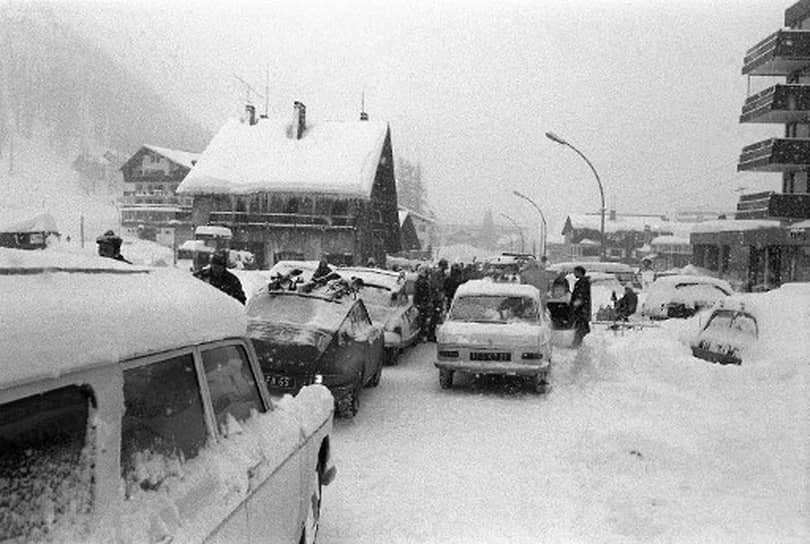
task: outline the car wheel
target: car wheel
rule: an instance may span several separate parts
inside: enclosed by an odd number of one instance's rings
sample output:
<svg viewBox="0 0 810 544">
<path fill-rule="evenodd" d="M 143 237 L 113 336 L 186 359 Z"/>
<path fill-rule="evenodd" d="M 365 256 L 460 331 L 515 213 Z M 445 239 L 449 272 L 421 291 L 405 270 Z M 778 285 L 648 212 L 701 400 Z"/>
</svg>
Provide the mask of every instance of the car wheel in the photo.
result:
<svg viewBox="0 0 810 544">
<path fill-rule="evenodd" d="M 547 380 L 547 374 L 538 374 L 540 375 L 535 375 L 530 378 L 530 384 L 533 391 L 539 394 L 546 394 L 550 389 L 550 385 Z"/>
<path fill-rule="evenodd" d="M 352 418 L 357 412 L 355 405 L 357 401 L 357 394 L 356 390 L 352 390 L 340 399 L 336 401 L 336 411 L 338 416 L 342 418 Z"/>
<path fill-rule="evenodd" d="M 319 525 L 320 512 L 322 495 L 321 496 L 322 489 L 320 472 L 317 466 L 312 474 L 313 476 L 311 484 L 313 489 L 307 507 L 307 515 L 299 544 L 312 544 L 316 542 Z"/>
<path fill-rule="evenodd" d="M 376 387 L 380 384 L 382 371 L 382 366 L 379 366 L 378 369 L 374 375 L 369 383 L 370 388 L 371 387 Z"/>
<path fill-rule="evenodd" d="M 449 389 L 452 387 L 453 377 L 453 371 L 444 369 L 439 369 L 439 384 L 442 389 Z"/>
<path fill-rule="evenodd" d="M 391 366 L 396 366 L 399 361 L 399 350 L 396 348 L 385 348 L 384 353 L 384 361 L 386 365 Z"/>
</svg>

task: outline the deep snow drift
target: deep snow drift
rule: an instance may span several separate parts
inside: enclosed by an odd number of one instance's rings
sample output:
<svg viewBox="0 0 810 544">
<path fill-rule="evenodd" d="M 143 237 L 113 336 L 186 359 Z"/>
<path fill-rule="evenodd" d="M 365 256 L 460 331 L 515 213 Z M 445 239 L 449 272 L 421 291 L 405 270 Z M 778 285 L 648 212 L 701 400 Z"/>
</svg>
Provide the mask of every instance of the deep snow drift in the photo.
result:
<svg viewBox="0 0 810 544">
<path fill-rule="evenodd" d="M 556 349 L 552 393 L 543 397 L 466 380 L 449 391 L 439 390 L 433 344 L 420 345 L 404 355 L 398 367 L 385 367 L 380 388 L 367 391 L 359 414 L 353 421 L 337 421 L 333 445 L 340 478 L 325 491 L 321 535 L 323 542 L 493 543 L 580 542 L 808 542 L 808 409 L 807 358 L 802 345 L 783 348 L 780 365 L 718 366 L 694 358 L 679 337 L 688 337 L 697 326 L 696 320 L 665 322 L 662 327 L 616 334 L 597 327 L 579 351 Z"/>
</svg>

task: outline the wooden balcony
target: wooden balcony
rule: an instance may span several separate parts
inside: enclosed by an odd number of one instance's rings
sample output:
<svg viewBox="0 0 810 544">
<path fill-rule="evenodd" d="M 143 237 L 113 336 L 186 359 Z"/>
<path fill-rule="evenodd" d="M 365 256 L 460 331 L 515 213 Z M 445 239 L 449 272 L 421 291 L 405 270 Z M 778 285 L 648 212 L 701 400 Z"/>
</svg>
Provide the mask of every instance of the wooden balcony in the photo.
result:
<svg viewBox="0 0 810 544">
<path fill-rule="evenodd" d="M 776 32 L 763 40 L 748 51 L 744 59 L 742 73 L 746 75 L 775 76 L 786 76 L 809 65 L 810 65 L 810 30 L 800 30 L 784 29 Z"/>
<path fill-rule="evenodd" d="M 740 123 L 777 123 L 784 124 L 796 122 L 806 122 L 810 117 L 810 85 L 788 84 L 778 84 L 751 96 L 745 102 L 740 119 Z"/>
<path fill-rule="evenodd" d="M 803 193 L 789 194 L 770 192 L 759 193 L 741 196 L 736 208 L 735 219 L 810 219 L 810 194 Z"/>
<path fill-rule="evenodd" d="M 806 169 L 810 168 L 810 138 L 772 138 L 744 147 L 742 151 L 737 168 L 738 171 L 787 172 Z"/>
<path fill-rule="evenodd" d="M 356 216 L 336 216 L 284 213 L 261 213 L 226 211 L 211 211 L 209 223 L 230 226 L 254 226 L 288 228 L 325 229 L 354 229 L 356 225 Z"/>
</svg>

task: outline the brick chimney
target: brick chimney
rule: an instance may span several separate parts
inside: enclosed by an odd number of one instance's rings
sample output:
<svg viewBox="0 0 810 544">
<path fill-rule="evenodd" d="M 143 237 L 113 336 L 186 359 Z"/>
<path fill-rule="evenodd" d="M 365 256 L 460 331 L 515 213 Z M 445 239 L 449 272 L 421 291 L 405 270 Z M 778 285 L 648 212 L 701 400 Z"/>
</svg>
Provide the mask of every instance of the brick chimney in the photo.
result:
<svg viewBox="0 0 810 544">
<path fill-rule="evenodd" d="M 294 113 L 291 133 L 291 137 L 295 139 L 301 139 L 302 135 L 306 128 L 306 107 L 301 101 L 294 101 Z"/>
<path fill-rule="evenodd" d="M 256 124 L 257 120 L 256 119 L 256 111 L 255 106 L 251 104 L 247 104 L 245 107 L 245 114 L 247 122 L 252 126 Z"/>
</svg>

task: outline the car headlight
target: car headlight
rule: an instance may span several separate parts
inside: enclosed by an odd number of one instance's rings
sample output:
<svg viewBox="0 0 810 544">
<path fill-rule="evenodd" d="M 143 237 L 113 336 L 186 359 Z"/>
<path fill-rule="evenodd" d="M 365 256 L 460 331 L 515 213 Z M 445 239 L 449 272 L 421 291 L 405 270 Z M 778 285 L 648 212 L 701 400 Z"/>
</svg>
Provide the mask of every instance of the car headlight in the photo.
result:
<svg viewBox="0 0 810 544">
<path fill-rule="evenodd" d="M 543 354 L 539 352 L 525 352 L 521 354 L 521 359 L 528 360 L 538 360 L 543 358 Z"/>
<path fill-rule="evenodd" d="M 437 355 L 441 358 L 458 358 L 459 356 L 459 351 L 457 350 L 439 350 Z"/>
</svg>

